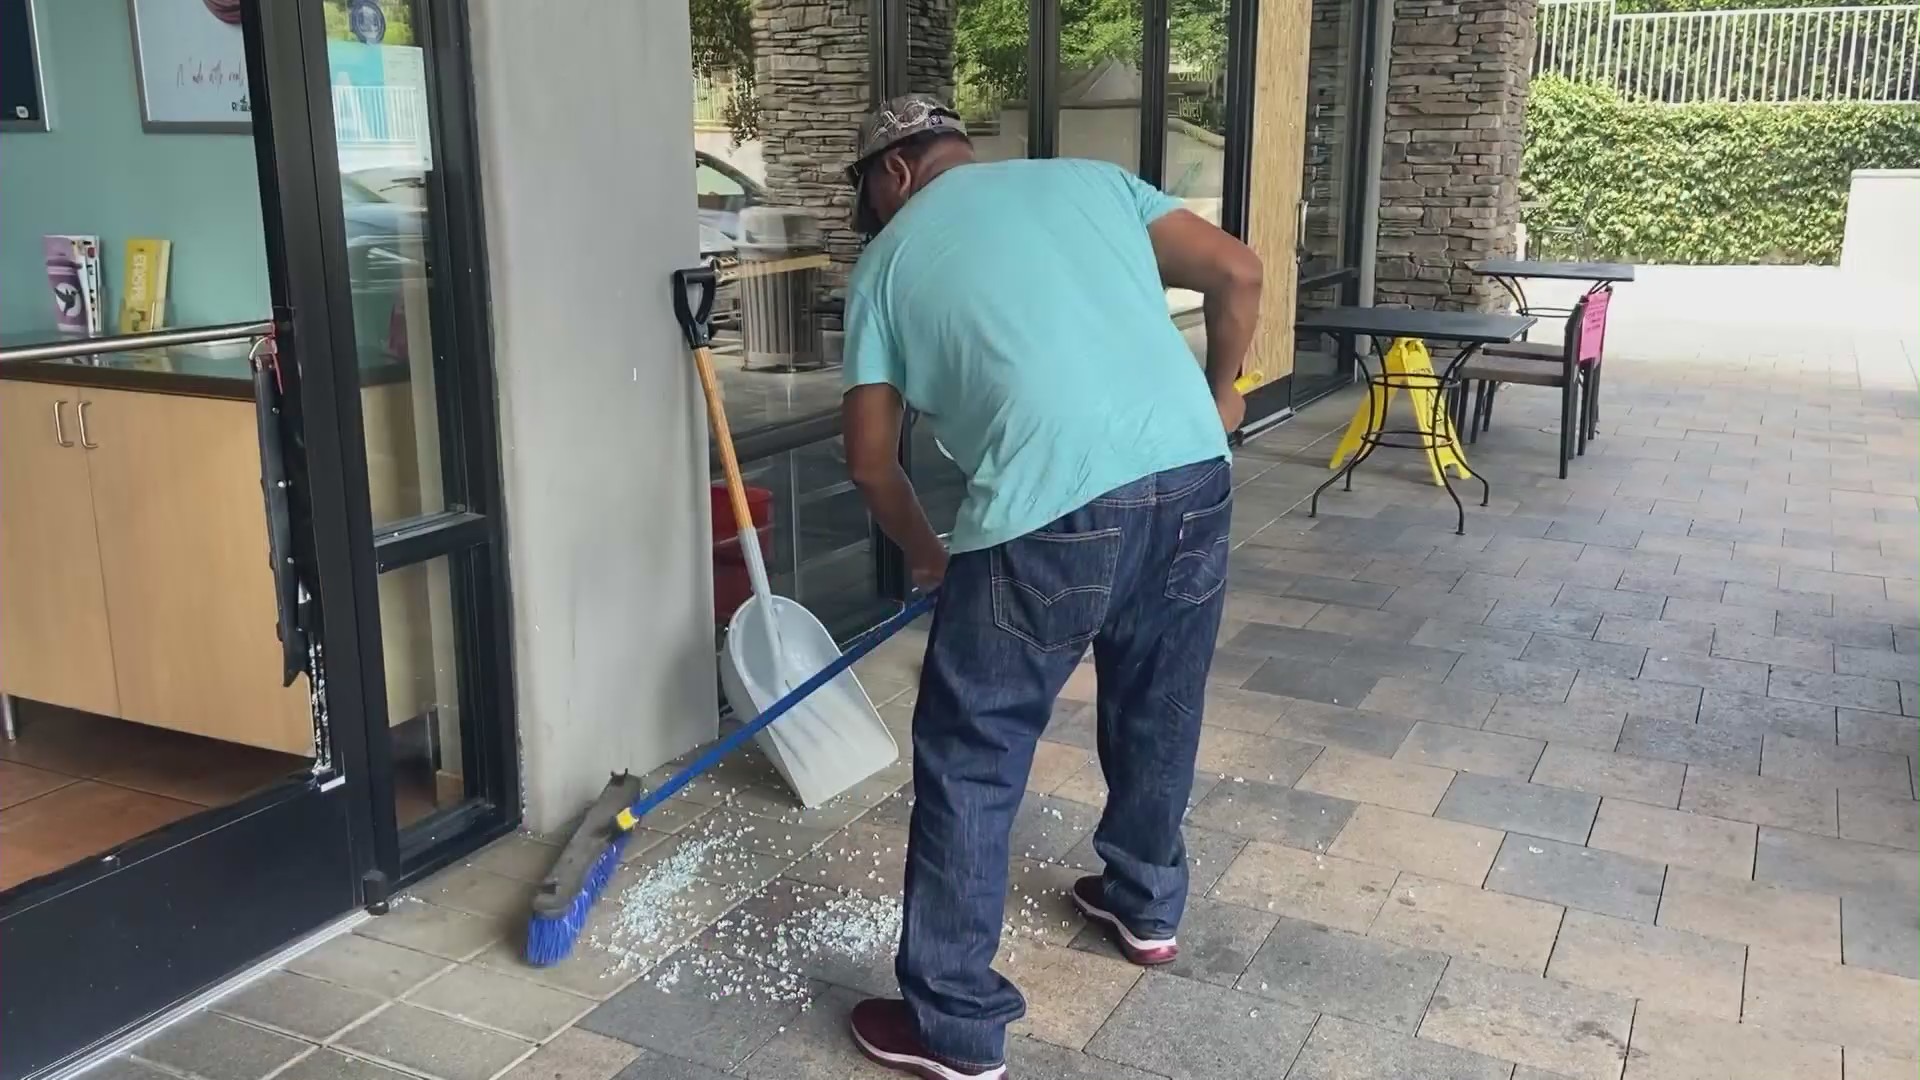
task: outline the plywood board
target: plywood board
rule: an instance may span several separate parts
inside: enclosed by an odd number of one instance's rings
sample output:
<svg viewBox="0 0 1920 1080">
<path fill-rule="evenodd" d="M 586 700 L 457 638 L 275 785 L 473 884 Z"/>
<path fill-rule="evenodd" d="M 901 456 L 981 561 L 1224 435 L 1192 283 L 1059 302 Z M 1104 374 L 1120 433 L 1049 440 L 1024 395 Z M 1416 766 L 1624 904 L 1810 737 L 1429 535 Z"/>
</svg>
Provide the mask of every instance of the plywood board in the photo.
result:
<svg viewBox="0 0 1920 1080">
<path fill-rule="evenodd" d="M 1271 383 L 1293 372 L 1297 275 L 1296 246 L 1305 146 L 1305 115 L 1311 0 L 1258 0 L 1253 108 L 1250 154 L 1248 242 L 1263 261 L 1265 276 L 1259 331 L 1245 369 Z"/>
</svg>

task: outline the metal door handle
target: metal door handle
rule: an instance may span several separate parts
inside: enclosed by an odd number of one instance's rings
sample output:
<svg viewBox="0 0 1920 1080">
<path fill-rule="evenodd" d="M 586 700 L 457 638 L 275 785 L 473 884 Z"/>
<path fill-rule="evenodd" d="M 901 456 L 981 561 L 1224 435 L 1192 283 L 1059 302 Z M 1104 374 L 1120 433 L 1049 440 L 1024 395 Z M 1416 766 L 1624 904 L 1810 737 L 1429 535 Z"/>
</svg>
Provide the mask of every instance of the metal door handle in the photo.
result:
<svg viewBox="0 0 1920 1080">
<path fill-rule="evenodd" d="M 65 448 L 73 447 L 74 443 L 66 437 L 61 411 L 63 406 L 68 403 L 62 399 L 54 402 L 52 407 L 53 423 L 56 445 Z"/>
<path fill-rule="evenodd" d="M 87 415 L 86 411 L 91 402 L 83 400 L 76 405 L 76 413 L 78 418 L 79 434 L 79 443 L 82 448 L 89 449 L 97 448 L 99 444 L 91 441 L 87 427 Z"/>
</svg>

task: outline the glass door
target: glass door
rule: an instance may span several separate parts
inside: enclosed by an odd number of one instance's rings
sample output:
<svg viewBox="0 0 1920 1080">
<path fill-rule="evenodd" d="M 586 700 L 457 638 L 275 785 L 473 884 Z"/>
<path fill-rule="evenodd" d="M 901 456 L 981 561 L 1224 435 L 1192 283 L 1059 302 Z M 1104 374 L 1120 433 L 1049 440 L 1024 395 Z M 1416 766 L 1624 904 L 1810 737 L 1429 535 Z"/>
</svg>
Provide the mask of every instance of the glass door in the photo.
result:
<svg viewBox="0 0 1920 1080">
<path fill-rule="evenodd" d="M 349 542 L 371 557 L 359 585 L 369 613 L 360 647 L 379 889 L 393 887 L 508 829 L 519 816 L 505 620 L 505 563 L 481 231 L 475 185 L 464 4 L 423 0 L 300 0 L 318 43 L 306 46 L 314 67 L 325 72 L 325 112 L 316 116 L 315 149 L 321 211 L 340 223 L 325 252 L 347 312 L 335 350 L 346 357 L 341 391 Z"/>
<path fill-rule="evenodd" d="M 1365 163 L 1366 39 L 1368 0 L 1312 0 L 1305 124 L 1305 144 L 1296 253 L 1298 290 L 1297 310 L 1302 312 L 1356 302 L 1361 244 L 1356 219 L 1363 187 L 1358 176 Z M 1354 358 L 1338 339 L 1304 333 L 1296 338 L 1293 396 L 1296 405 L 1351 383 L 1354 375 Z"/>
<path fill-rule="evenodd" d="M 0 997 L 0 1077 L 11 1080 L 53 1070 L 343 914 L 364 898 L 372 832 L 360 707 L 352 547 L 335 525 L 344 518 L 329 297 L 321 281 L 305 42 L 313 31 L 288 6 L 255 0 L 236 5 L 128 5 L 132 19 L 99 19 L 99 4 L 39 3 L 37 33 L 52 97 L 63 101 L 58 134 L 7 131 L 0 199 L 37 234 L 86 222 L 92 233 L 60 246 L 61 270 L 86 283 L 80 343 L 10 306 L 6 336 L 40 343 L 10 350 L 0 384 L 0 569 L 0 682 L 7 720 L 0 748 L 0 951 L 13 992 Z M 153 80 L 181 35 L 216 52 L 223 81 L 195 81 L 192 95 Z M 121 265 L 165 273 L 170 242 L 180 246 L 164 303 Z M 89 154 L 88 183 L 73 182 L 72 152 Z"/>
</svg>

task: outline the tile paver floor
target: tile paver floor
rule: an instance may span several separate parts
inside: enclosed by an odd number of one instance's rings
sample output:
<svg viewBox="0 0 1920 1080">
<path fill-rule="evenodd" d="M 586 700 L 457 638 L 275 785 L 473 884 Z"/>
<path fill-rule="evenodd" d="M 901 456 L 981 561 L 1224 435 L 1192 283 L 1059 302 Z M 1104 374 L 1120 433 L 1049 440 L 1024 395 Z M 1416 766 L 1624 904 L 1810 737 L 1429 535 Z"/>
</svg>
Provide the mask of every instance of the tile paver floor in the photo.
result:
<svg viewBox="0 0 1920 1080">
<path fill-rule="evenodd" d="M 1517 387 L 1502 395 L 1495 429 L 1467 452 L 1493 481 L 1492 506 L 1470 508 L 1466 537 L 1413 455 L 1384 452 L 1312 520 L 1300 508 L 1354 399 L 1323 402 L 1238 454 L 1234 573 L 1189 828 L 1195 887 L 1179 964 L 1153 973 L 1129 967 L 1070 911 L 1062 890 L 1098 860 L 1088 841 L 1104 791 L 1091 749 L 1091 670 L 1075 677 L 1038 758 L 1018 824 L 1002 966 L 1031 1001 L 1009 1049 L 1014 1077 L 1041 1078 L 1789 1078 L 1914 1077 L 1920 1033 L 1920 858 L 1914 785 L 1920 678 L 1915 394 L 1861 387 L 1845 362 L 1760 355 L 1745 363 L 1610 361 L 1600 439 L 1563 482 L 1553 476 L 1552 396 Z M 427 1076 L 438 1080 L 880 1076 L 848 1044 L 843 1017 L 860 994 L 888 992 L 911 774 L 900 764 L 824 809 L 793 811 L 764 763 L 741 757 L 652 816 L 572 961 L 538 972 L 514 954 L 528 892 L 554 852 L 538 838 L 511 838 L 414 890 L 416 897 L 136 1049 L 116 1074 L 224 1079 Z M 885 647 L 862 667 L 906 745 L 917 641 Z"/>
</svg>

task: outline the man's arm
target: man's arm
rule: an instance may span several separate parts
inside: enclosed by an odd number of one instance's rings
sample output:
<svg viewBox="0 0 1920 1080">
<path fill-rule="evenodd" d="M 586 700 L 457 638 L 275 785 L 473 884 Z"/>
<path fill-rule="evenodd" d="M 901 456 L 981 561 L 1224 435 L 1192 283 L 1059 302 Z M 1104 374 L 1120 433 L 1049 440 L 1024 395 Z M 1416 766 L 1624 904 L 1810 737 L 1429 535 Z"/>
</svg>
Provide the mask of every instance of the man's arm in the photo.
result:
<svg viewBox="0 0 1920 1080">
<path fill-rule="evenodd" d="M 915 584 L 926 589 L 938 584 L 945 572 L 947 552 L 928 520 L 898 456 L 904 407 L 899 392 L 889 384 L 871 384 L 852 387 L 843 397 L 843 433 L 850 475 L 869 511 L 886 535 L 903 548 Z"/>
<path fill-rule="evenodd" d="M 1260 258 L 1236 238 L 1189 211 L 1182 209 L 1168 212 L 1153 221 L 1148 230 L 1164 286 L 1201 292 L 1207 340 L 1205 368 L 1207 379 L 1217 401 L 1239 397 L 1233 386 L 1248 352 L 1257 323 L 1263 273 Z"/>
</svg>

